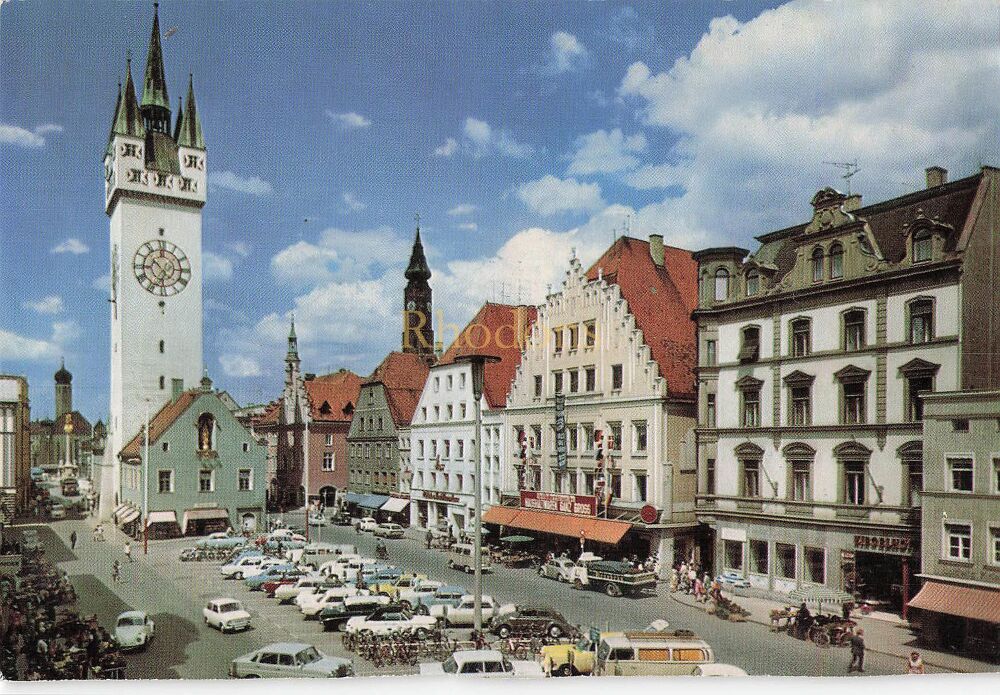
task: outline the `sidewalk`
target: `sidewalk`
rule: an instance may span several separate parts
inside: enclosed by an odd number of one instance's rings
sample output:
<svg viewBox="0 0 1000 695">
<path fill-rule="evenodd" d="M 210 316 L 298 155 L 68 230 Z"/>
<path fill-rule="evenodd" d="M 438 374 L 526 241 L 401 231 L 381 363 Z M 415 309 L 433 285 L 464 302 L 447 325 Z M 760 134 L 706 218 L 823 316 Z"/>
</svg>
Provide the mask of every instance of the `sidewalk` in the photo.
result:
<svg viewBox="0 0 1000 695">
<path fill-rule="evenodd" d="M 917 643 L 917 635 L 910 625 L 894 615 L 878 613 L 863 617 L 856 612 L 851 616 L 865 632 L 865 644 L 868 651 L 907 660 L 911 651 L 919 651 L 926 665 L 953 672 L 991 672 L 995 669 L 988 663 L 944 652 L 931 650 Z M 735 594 L 725 590 L 724 595 L 751 613 L 746 622 L 756 623 L 771 629 L 770 612 L 786 608 L 789 604 Z M 697 603 L 692 595 L 678 591 L 668 594 L 675 602 L 702 610 L 707 610 L 707 604 Z M 775 633 L 785 639 L 794 639 L 783 632 Z"/>
</svg>

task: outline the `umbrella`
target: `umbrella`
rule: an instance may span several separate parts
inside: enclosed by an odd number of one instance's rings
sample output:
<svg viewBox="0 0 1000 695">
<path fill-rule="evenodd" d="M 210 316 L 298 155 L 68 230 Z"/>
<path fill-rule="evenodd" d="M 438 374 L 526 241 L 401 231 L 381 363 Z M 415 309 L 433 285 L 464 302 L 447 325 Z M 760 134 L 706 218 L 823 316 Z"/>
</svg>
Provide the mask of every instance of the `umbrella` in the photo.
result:
<svg viewBox="0 0 1000 695">
<path fill-rule="evenodd" d="M 816 586 L 799 587 L 788 594 L 789 598 L 795 600 L 810 603 L 814 603 L 818 604 L 821 613 L 823 603 L 831 603 L 841 605 L 855 600 L 854 596 L 844 591 L 823 586 Z"/>
<path fill-rule="evenodd" d="M 531 537 L 520 535 L 514 535 L 510 536 L 507 536 L 500 539 L 503 542 L 515 544 L 520 544 L 534 542 L 535 539 Z"/>
</svg>

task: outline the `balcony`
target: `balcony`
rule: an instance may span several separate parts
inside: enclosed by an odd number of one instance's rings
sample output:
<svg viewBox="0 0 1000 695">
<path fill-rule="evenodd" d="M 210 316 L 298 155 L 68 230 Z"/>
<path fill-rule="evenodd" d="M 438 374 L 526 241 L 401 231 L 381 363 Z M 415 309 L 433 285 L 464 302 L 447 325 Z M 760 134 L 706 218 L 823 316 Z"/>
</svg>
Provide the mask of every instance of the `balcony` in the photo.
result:
<svg viewBox="0 0 1000 695">
<path fill-rule="evenodd" d="M 696 510 L 697 514 L 734 513 L 765 517 L 780 516 L 803 520 L 812 519 L 817 521 L 840 522 L 849 525 L 859 523 L 873 523 L 919 529 L 920 525 L 920 508 L 886 505 L 852 505 L 819 501 L 805 501 L 766 497 L 752 497 L 698 494 L 696 498 Z"/>
</svg>

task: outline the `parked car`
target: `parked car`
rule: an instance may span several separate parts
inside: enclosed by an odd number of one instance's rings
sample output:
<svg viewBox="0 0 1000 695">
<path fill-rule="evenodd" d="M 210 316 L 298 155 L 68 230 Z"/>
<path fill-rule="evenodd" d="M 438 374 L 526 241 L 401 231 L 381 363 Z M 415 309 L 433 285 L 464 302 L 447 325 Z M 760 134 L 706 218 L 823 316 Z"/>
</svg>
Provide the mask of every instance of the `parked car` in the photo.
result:
<svg viewBox="0 0 1000 695">
<path fill-rule="evenodd" d="M 362 531 L 373 532 L 378 525 L 378 522 L 372 517 L 364 517 L 359 520 L 360 527 Z"/>
<path fill-rule="evenodd" d="M 379 563 L 375 563 L 371 565 L 363 565 L 361 569 L 361 575 L 365 582 L 370 585 L 376 585 L 384 583 L 394 583 L 403 573 L 400 568 Z"/>
<path fill-rule="evenodd" d="M 262 574 L 274 567 L 291 564 L 282 558 L 267 556 L 259 563 L 243 568 L 242 575 L 244 579 Z"/>
<path fill-rule="evenodd" d="M 463 650 L 455 652 L 443 662 L 420 663 L 420 675 L 425 676 L 460 675 L 470 675 L 484 677 L 517 678 L 532 677 L 539 678 L 544 676 L 541 666 L 537 662 L 529 661 L 510 660 L 498 650 Z"/>
<path fill-rule="evenodd" d="M 297 579 L 294 583 L 284 584 L 276 588 L 273 596 L 281 603 L 287 603 L 292 601 L 302 592 L 308 590 L 327 589 L 342 585 L 342 582 L 334 578 L 311 575 L 305 575 Z"/>
<path fill-rule="evenodd" d="M 366 595 L 371 595 L 367 589 L 358 589 L 353 586 L 344 586 L 326 590 L 322 593 L 302 594 L 296 599 L 304 619 L 316 618 L 326 606 L 343 601 L 347 596 Z"/>
<path fill-rule="evenodd" d="M 464 626 L 474 626 L 474 609 L 475 599 L 473 595 L 463 595 L 457 605 L 441 604 L 430 607 L 429 614 L 441 620 L 445 627 Z M 503 606 L 494 601 L 492 597 L 483 595 L 481 607 L 484 623 L 501 614 L 514 612 L 517 607 L 513 604 L 507 604 Z"/>
<path fill-rule="evenodd" d="M 244 584 L 249 591 L 257 591 L 262 590 L 263 584 L 269 581 L 281 579 L 287 577 L 298 578 L 307 575 L 304 571 L 299 569 L 294 565 L 288 563 L 271 567 L 266 571 L 244 579 Z"/>
<path fill-rule="evenodd" d="M 456 585 L 445 585 L 440 587 L 432 594 L 419 597 L 416 607 L 417 612 L 428 614 L 431 607 L 439 605 L 457 606 L 461 601 L 462 597 L 468 593 L 467 588 Z"/>
<path fill-rule="evenodd" d="M 267 536 L 267 540 L 298 541 L 306 541 L 305 536 L 290 528 L 279 528 L 271 531 Z"/>
<path fill-rule="evenodd" d="M 376 526 L 372 532 L 374 536 L 389 539 L 402 539 L 404 536 L 404 530 L 401 525 L 394 523 L 381 523 Z"/>
<path fill-rule="evenodd" d="M 491 621 L 489 630 L 501 638 L 506 638 L 510 636 L 543 637 L 559 638 L 565 636 L 576 637 L 578 631 L 558 612 L 551 608 L 539 606 L 522 606 L 513 611 L 500 614 Z"/>
<path fill-rule="evenodd" d="M 427 579 L 426 575 L 420 574 L 410 574 L 401 574 L 395 577 L 390 577 L 386 580 L 382 581 L 377 581 L 373 579 L 369 584 L 372 593 L 387 596 L 394 600 L 401 590 L 410 588 L 421 581 Z"/>
<path fill-rule="evenodd" d="M 231 678 L 324 678 L 353 676 L 351 660 L 327 656 L 317 650 L 314 646 L 303 643 L 273 643 L 248 654 L 238 657 L 231 662 L 229 672 Z"/>
<path fill-rule="evenodd" d="M 115 641 L 122 650 L 143 649 L 148 646 L 154 635 L 155 627 L 154 623 L 143 611 L 128 611 L 120 614 L 116 620 L 113 635 Z"/>
<path fill-rule="evenodd" d="M 348 620 L 353 617 L 370 615 L 379 608 L 390 603 L 389 599 L 384 596 L 366 595 L 346 596 L 342 601 L 327 605 L 318 613 L 318 618 L 323 625 L 324 630 L 343 630 Z"/>
<path fill-rule="evenodd" d="M 345 631 L 349 633 L 355 633 L 365 630 L 371 630 L 375 635 L 382 636 L 389 635 L 396 631 L 410 629 L 418 639 L 424 639 L 437 624 L 437 620 L 430 616 L 414 614 L 398 604 L 389 604 L 378 609 L 367 616 L 358 616 L 350 618 L 346 623 Z"/>
<path fill-rule="evenodd" d="M 52 519 L 66 519 L 66 509 L 63 505 L 58 503 L 53 503 L 49 511 L 49 517 Z"/>
<path fill-rule="evenodd" d="M 546 645 L 541 648 L 540 659 L 546 672 L 556 676 L 566 676 L 589 675 L 594 671 L 596 658 L 596 643 L 591 638 L 582 637 L 575 643 L 563 643 Z"/>
<path fill-rule="evenodd" d="M 223 633 L 246 629 L 250 628 L 251 618 L 250 613 L 246 611 L 241 602 L 232 598 L 218 598 L 208 601 L 203 611 L 204 622 L 211 627 L 215 627 Z"/>
<path fill-rule="evenodd" d="M 220 573 L 224 579 L 243 579 L 245 572 L 250 568 L 257 569 L 266 558 L 261 554 L 256 555 L 244 556 L 232 562 L 220 566 Z"/>
<path fill-rule="evenodd" d="M 287 574 L 283 576 L 267 580 L 261 584 L 260 589 L 267 598 L 274 598 L 278 588 L 288 585 L 293 585 L 299 581 L 303 577 L 309 575 L 297 570 L 296 572 Z"/>
<path fill-rule="evenodd" d="M 638 594 L 642 592 L 656 591 L 657 579 L 654 572 L 635 568 L 627 562 L 605 560 L 589 553 L 589 557 L 580 556 L 572 571 L 572 582 L 576 588 L 591 587 L 613 597 Z"/>
<path fill-rule="evenodd" d="M 343 512 L 339 512 L 334 515 L 333 519 L 333 523 L 338 526 L 351 526 L 351 516 Z"/>
<path fill-rule="evenodd" d="M 195 547 L 201 549 L 210 549 L 217 550 L 234 549 L 242 546 L 246 544 L 246 539 L 241 536 L 228 536 L 224 533 L 220 535 L 214 534 L 207 538 L 199 540 L 195 542 Z"/>
<path fill-rule="evenodd" d="M 419 604 L 421 598 L 433 596 L 438 589 L 445 585 L 441 582 L 427 579 L 423 579 L 416 582 L 408 588 L 400 588 L 396 595 L 396 601 L 406 606 L 411 608 Z"/>
<path fill-rule="evenodd" d="M 284 552 L 295 549 L 303 549 L 307 544 L 304 537 L 294 538 L 277 538 L 267 539 L 263 544 L 263 548 L 270 551 L 279 551 Z"/>
<path fill-rule="evenodd" d="M 725 588 L 751 588 L 751 583 L 745 577 L 734 571 L 726 571 L 716 577 L 716 580 Z"/>
<path fill-rule="evenodd" d="M 540 566 L 538 571 L 540 576 L 564 582 L 571 583 L 573 571 L 575 564 L 573 560 L 565 557 L 558 557 L 549 560 Z"/>
<path fill-rule="evenodd" d="M 460 569 L 468 573 L 475 573 L 475 568 L 474 545 L 465 543 L 456 543 L 451 545 L 448 552 L 448 566 L 453 569 Z M 484 572 L 492 571 L 491 562 L 489 553 L 481 553 L 481 565 Z"/>
</svg>

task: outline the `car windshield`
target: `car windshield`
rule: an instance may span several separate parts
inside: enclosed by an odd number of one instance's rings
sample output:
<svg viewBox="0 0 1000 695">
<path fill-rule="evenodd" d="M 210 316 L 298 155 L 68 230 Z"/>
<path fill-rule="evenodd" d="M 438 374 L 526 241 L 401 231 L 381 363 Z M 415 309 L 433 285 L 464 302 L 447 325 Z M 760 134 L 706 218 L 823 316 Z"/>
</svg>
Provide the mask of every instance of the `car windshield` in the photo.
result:
<svg viewBox="0 0 1000 695">
<path fill-rule="evenodd" d="M 220 613 L 226 613 L 238 611 L 242 610 L 242 606 L 239 602 L 233 601 L 235 602 L 225 603 L 219 604 L 218 609 Z"/>
<path fill-rule="evenodd" d="M 296 658 L 298 663 L 307 664 L 312 663 L 321 659 L 321 656 L 315 647 L 309 647 L 297 653 Z"/>
<path fill-rule="evenodd" d="M 117 624 L 119 627 L 134 626 L 142 626 L 144 623 L 144 619 L 140 616 L 125 616 L 120 618 L 119 619 Z"/>
<path fill-rule="evenodd" d="M 448 658 L 444 663 L 443 661 L 442 667 L 445 673 L 454 674 L 458 673 L 458 666 L 456 661 L 453 656 Z"/>
</svg>

